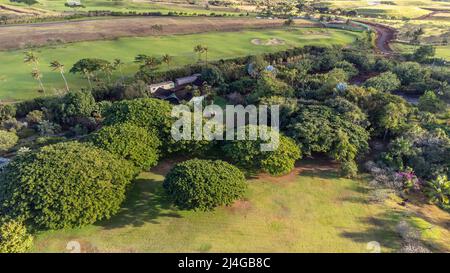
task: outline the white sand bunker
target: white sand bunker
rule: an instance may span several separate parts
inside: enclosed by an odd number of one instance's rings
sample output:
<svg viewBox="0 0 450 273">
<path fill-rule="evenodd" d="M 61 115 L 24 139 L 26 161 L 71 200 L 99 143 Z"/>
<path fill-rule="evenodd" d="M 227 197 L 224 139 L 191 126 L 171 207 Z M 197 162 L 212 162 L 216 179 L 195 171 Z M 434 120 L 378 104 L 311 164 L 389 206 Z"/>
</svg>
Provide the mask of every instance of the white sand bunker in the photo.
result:
<svg viewBox="0 0 450 273">
<path fill-rule="evenodd" d="M 276 38 L 272 38 L 267 40 L 256 39 L 252 39 L 251 42 L 252 44 L 259 45 L 271 46 L 284 45 L 285 43 L 285 41 L 281 39 Z"/>
</svg>

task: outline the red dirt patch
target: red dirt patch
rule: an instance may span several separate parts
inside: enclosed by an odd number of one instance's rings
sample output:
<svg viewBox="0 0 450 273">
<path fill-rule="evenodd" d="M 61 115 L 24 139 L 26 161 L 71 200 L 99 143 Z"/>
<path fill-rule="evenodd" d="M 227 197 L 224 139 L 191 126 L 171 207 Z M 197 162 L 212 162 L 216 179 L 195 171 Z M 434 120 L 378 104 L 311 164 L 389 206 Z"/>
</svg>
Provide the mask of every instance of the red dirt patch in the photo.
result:
<svg viewBox="0 0 450 273">
<path fill-rule="evenodd" d="M 234 214 L 245 214 L 249 212 L 252 208 L 252 205 L 250 201 L 246 200 L 237 200 L 239 201 L 235 201 L 231 206 L 226 207 L 226 211 L 227 210 Z"/>
</svg>

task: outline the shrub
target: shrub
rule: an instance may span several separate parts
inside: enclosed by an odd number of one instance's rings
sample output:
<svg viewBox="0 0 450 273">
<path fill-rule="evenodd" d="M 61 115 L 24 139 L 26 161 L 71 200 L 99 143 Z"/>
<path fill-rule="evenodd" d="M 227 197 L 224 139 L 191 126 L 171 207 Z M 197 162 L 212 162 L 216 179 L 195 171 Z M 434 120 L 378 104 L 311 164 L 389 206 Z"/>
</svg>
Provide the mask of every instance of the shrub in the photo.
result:
<svg viewBox="0 0 450 273">
<path fill-rule="evenodd" d="M 171 113 L 171 105 L 166 101 L 149 98 L 144 98 L 142 99 L 137 99 L 133 100 L 116 102 L 106 110 L 104 124 L 107 125 L 112 125 L 118 123 L 124 123 L 126 122 L 131 123 L 139 127 L 142 127 L 150 129 L 155 128 L 161 136 L 165 136 L 170 133 L 171 119 L 170 117 Z"/>
<path fill-rule="evenodd" d="M 36 126 L 37 128 L 38 133 L 42 136 L 45 136 L 54 135 L 60 132 L 61 130 L 61 126 L 57 124 L 51 122 L 47 120 L 43 120 Z"/>
<path fill-rule="evenodd" d="M 446 103 L 438 98 L 434 92 L 432 91 L 426 91 L 424 95 L 422 95 L 419 99 L 418 108 L 422 111 L 433 113 L 437 113 L 445 111 L 446 107 Z"/>
<path fill-rule="evenodd" d="M 21 218 L 37 228 L 55 229 L 84 226 L 100 220 L 109 218 L 119 210 L 120 205 L 125 198 L 126 189 L 135 174 L 135 168 L 129 163 L 107 152 L 89 145 L 76 142 L 66 142 L 43 147 L 38 152 L 30 152 L 17 157 L 8 164 L 0 177 L 0 213 L 14 219 Z"/>
<path fill-rule="evenodd" d="M 340 167 L 341 175 L 348 178 L 353 178 L 357 176 L 358 170 L 356 163 L 353 161 L 346 161 L 342 162 Z"/>
<path fill-rule="evenodd" d="M 223 150 L 226 156 L 231 159 L 232 162 L 249 170 L 262 170 L 272 175 L 281 175 L 289 173 L 294 167 L 296 160 L 300 158 L 301 155 L 300 150 L 296 144 L 291 138 L 281 135 L 276 132 L 271 132 L 271 134 L 276 134 L 279 140 L 279 144 L 276 150 L 272 151 L 261 151 L 261 145 L 267 142 L 260 139 L 256 140 L 238 140 L 232 141 L 223 146 Z M 246 134 L 251 129 L 248 125 L 246 128 Z M 256 125 L 254 129 L 259 129 Z"/>
<path fill-rule="evenodd" d="M 414 82 L 420 82 L 427 78 L 429 75 L 428 71 L 424 70 L 420 65 L 420 64 L 413 62 L 403 62 L 398 65 L 394 68 L 394 72 L 403 85 L 408 85 Z"/>
<path fill-rule="evenodd" d="M 33 239 L 31 235 L 27 233 L 27 229 L 20 221 L 14 220 L 6 220 L 0 222 L 0 253 L 22 253 L 28 251 L 32 246 Z"/>
<path fill-rule="evenodd" d="M 1 130 L 0 131 L 0 152 L 4 152 L 9 150 L 10 149 L 15 146 L 18 141 L 18 136 L 13 132 L 9 132 Z"/>
<path fill-rule="evenodd" d="M 26 121 L 31 125 L 34 125 L 40 123 L 44 118 L 44 114 L 42 111 L 38 110 L 34 110 L 30 112 L 29 112 L 26 117 Z"/>
<path fill-rule="evenodd" d="M 24 129 L 25 125 L 24 123 L 19 121 L 15 118 L 11 118 L 11 119 L 6 120 L 1 123 L 1 128 L 2 128 L 8 131 L 15 132 L 20 131 L 23 127 Z"/>
<path fill-rule="evenodd" d="M 94 145 L 98 147 L 106 150 L 123 158 L 132 162 L 141 169 L 147 169 L 156 165 L 159 157 L 159 150 L 161 143 L 156 132 L 147 130 L 129 123 L 125 123 L 123 124 L 118 124 L 104 127 L 94 134 L 91 139 Z"/>
<path fill-rule="evenodd" d="M 223 75 L 221 70 L 214 66 L 211 66 L 207 68 L 202 69 L 201 78 L 204 82 L 205 81 L 212 86 L 216 86 L 222 84 L 224 81 Z"/>
<path fill-rule="evenodd" d="M 428 195 L 432 203 L 435 203 L 445 209 L 450 210 L 450 180 L 448 180 L 447 176 L 443 175 L 440 175 L 435 179 L 429 182 L 428 185 Z"/>
<path fill-rule="evenodd" d="M 163 185 L 168 194 L 172 197 L 176 205 L 184 209 L 188 209 L 211 210 L 216 207 L 222 205 L 230 205 L 237 199 L 242 198 L 245 192 L 247 187 L 243 173 L 235 167 L 223 161 L 217 160 L 217 161 L 193 159 L 177 164 L 167 175 Z"/>
<path fill-rule="evenodd" d="M 0 122 L 10 119 L 15 117 L 16 113 L 16 107 L 13 105 L 9 105 L 11 104 L 6 105 L 0 104 Z"/>
<path fill-rule="evenodd" d="M 66 94 L 54 107 L 54 118 L 58 123 L 62 123 L 70 125 L 74 125 L 77 123 L 77 119 L 90 117 L 96 108 L 96 103 L 94 97 L 90 91 L 75 91 Z"/>
<path fill-rule="evenodd" d="M 400 81 L 394 73 L 390 72 L 384 72 L 377 76 L 368 79 L 364 84 L 366 87 L 370 87 L 374 88 L 379 91 L 384 92 L 390 92 L 395 90 L 399 88 L 401 84 Z"/>
</svg>

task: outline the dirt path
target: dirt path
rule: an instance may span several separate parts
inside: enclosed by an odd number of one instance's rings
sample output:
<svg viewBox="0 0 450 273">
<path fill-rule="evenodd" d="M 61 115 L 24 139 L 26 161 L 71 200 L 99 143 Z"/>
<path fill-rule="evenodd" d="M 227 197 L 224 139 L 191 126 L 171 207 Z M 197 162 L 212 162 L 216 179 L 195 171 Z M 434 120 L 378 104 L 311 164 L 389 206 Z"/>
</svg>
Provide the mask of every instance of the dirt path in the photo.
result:
<svg viewBox="0 0 450 273">
<path fill-rule="evenodd" d="M 129 18 L 75 21 L 59 22 L 25 25 L 5 26 L 0 28 L 0 50 L 5 50 L 18 49 L 31 46 L 42 46 L 53 42 L 64 43 L 92 40 L 114 39 L 120 37 L 183 34 L 197 33 L 213 31 L 234 31 L 244 29 L 274 28 L 283 26 L 283 20 L 266 20 L 251 18 L 215 18 L 193 17 L 135 17 Z M 312 26 L 315 24 L 305 21 L 304 25 Z"/>
<path fill-rule="evenodd" d="M 396 30 L 390 27 L 380 24 L 371 22 L 363 21 L 358 21 L 361 23 L 368 25 L 374 29 L 377 33 L 376 44 L 377 50 L 384 54 L 388 54 L 388 55 L 393 53 L 392 49 L 390 47 L 389 43 L 393 40 L 395 36 Z"/>
</svg>

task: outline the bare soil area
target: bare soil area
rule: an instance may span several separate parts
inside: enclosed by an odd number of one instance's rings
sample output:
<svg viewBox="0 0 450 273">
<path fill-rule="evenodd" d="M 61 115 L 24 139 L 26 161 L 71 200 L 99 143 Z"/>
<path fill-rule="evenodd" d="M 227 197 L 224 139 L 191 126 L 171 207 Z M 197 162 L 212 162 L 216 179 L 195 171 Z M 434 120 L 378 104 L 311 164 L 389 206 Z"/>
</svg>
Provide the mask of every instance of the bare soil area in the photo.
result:
<svg viewBox="0 0 450 273">
<path fill-rule="evenodd" d="M 0 27 L 0 50 L 8 50 L 17 49 L 34 46 L 42 46 L 56 41 L 60 43 L 65 43 L 90 40 L 112 39 L 120 37 L 135 36 L 143 36 L 199 33 L 213 31 L 235 31 L 243 29 L 274 28 L 283 26 L 283 20 L 268 20 L 248 18 L 215 18 L 187 17 L 183 18 L 171 17 L 135 17 L 130 18 L 91 20 L 64 22 L 56 22 L 24 25 L 8 26 Z M 306 22 L 305 25 L 310 26 L 314 24 Z"/>
<path fill-rule="evenodd" d="M 392 54 L 393 51 L 390 47 L 389 43 L 394 39 L 396 31 L 395 29 L 381 24 L 370 22 L 364 21 L 360 21 L 360 22 L 370 26 L 371 27 L 377 32 L 376 44 L 377 50 L 384 54 Z"/>
<path fill-rule="evenodd" d="M 271 46 L 284 45 L 285 43 L 285 41 L 281 39 L 273 38 L 272 39 L 266 40 L 256 39 L 252 39 L 251 42 L 252 44 L 259 45 Z"/>
</svg>

